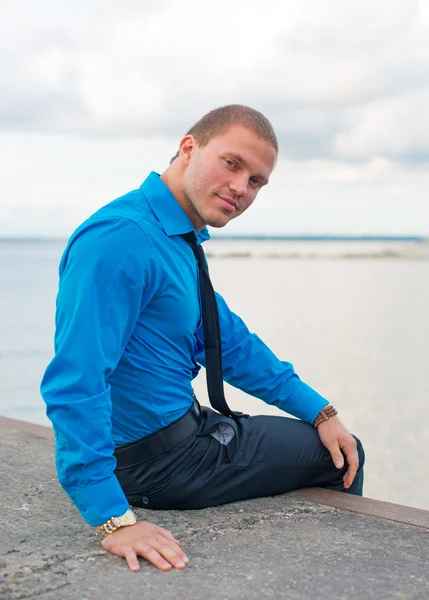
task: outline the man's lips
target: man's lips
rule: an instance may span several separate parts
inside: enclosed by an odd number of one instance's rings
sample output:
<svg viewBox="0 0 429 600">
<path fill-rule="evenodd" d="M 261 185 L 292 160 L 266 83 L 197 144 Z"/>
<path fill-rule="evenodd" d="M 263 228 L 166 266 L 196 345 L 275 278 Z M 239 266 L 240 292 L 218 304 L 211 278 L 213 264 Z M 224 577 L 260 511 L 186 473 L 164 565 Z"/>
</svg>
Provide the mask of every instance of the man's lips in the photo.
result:
<svg viewBox="0 0 429 600">
<path fill-rule="evenodd" d="M 230 210 L 237 210 L 238 208 L 238 203 L 234 200 L 224 197 L 220 196 L 218 197 L 225 202 L 230 208 Z"/>
</svg>

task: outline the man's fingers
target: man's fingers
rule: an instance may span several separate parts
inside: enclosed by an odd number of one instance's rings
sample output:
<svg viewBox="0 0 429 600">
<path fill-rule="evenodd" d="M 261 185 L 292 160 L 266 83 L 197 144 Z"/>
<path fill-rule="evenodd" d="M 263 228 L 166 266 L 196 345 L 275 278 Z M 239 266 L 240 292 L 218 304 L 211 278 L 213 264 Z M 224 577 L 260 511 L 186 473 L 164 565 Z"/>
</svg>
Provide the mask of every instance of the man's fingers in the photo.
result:
<svg viewBox="0 0 429 600">
<path fill-rule="evenodd" d="M 181 546 L 181 542 L 180 541 L 176 539 L 171 531 L 158 526 L 157 529 L 164 535 L 169 538 L 173 540 L 180 546 Z"/>
<path fill-rule="evenodd" d="M 167 545 L 152 543 L 150 545 L 143 542 L 140 542 L 134 546 L 138 554 L 163 571 L 170 570 L 173 566 L 177 568 L 185 568 L 186 564 L 173 552 L 169 552 L 165 549 L 169 548 Z"/>
<path fill-rule="evenodd" d="M 136 572 L 140 570 L 140 567 L 137 556 L 134 550 L 130 549 L 125 552 L 125 558 L 129 568 L 131 571 Z"/>
<path fill-rule="evenodd" d="M 185 568 L 189 561 L 187 557 L 180 547 L 176 544 L 172 545 L 171 542 L 167 543 L 166 544 L 165 539 L 157 538 L 155 542 L 153 543 L 153 547 L 171 564 L 175 567 L 180 569 Z"/>
<path fill-rule="evenodd" d="M 147 560 L 161 570 L 166 571 L 170 570 L 173 566 L 179 569 L 185 568 L 189 561 L 185 554 L 181 548 L 180 543 L 175 540 L 170 531 L 164 529 L 150 523 L 142 522 L 138 522 L 132 526 L 120 528 L 103 540 L 102 545 L 104 549 L 112 553 L 125 558 L 131 571 L 138 571 L 140 567 L 138 560 L 139 555 Z"/>
<path fill-rule="evenodd" d="M 341 469 L 344 465 L 344 459 L 339 446 L 337 442 L 335 445 L 328 447 L 328 449 L 331 455 L 333 461 L 335 465 L 338 469 Z"/>
<path fill-rule="evenodd" d="M 357 448 L 349 451 L 346 454 L 348 465 L 348 469 L 346 474 L 344 478 L 345 487 L 350 487 L 353 482 L 359 466 L 359 458 Z"/>
<path fill-rule="evenodd" d="M 158 550 L 162 548 L 172 549 L 179 557 L 186 565 L 189 561 L 186 555 L 181 548 L 181 542 L 176 539 L 171 532 L 162 528 L 157 528 L 158 530 L 155 538 L 155 542 L 157 542 L 152 545 Z"/>
<path fill-rule="evenodd" d="M 349 488 L 352 484 L 359 467 L 359 455 L 357 449 L 357 443 L 355 439 L 344 427 L 337 417 L 333 417 L 317 426 L 320 439 L 331 455 L 333 461 L 337 469 L 344 469 L 345 459 L 347 460 L 347 471 L 343 477 L 344 487 Z"/>
</svg>

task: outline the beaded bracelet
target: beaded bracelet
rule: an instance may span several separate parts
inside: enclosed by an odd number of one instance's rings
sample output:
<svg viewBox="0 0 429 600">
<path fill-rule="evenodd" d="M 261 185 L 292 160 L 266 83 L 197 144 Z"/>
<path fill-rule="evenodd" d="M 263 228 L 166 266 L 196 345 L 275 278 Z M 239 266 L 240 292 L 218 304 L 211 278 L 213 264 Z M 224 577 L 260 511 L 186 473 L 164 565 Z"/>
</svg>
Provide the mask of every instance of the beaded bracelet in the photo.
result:
<svg viewBox="0 0 429 600">
<path fill-rule="evenodd" d="M 327 405 L 327 406 L 322 409 L 322 410 L 316 418 L 313 424 L 313 425 L 316 429 L 322 422 L 329 420 L 329 418 L 336 416 L 338 413 L 335 408 L 331 405 Z"/>
</svg>

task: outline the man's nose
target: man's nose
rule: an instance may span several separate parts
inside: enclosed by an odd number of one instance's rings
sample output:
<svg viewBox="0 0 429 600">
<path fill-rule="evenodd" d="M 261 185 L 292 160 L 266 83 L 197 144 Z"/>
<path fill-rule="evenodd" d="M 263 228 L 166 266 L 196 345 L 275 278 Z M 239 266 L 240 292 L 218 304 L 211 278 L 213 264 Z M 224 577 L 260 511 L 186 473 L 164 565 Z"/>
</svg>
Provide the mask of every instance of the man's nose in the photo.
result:
<svg viewBox="0 0 429 600">
<path fill-rule="evenodd" d="M 230 190 L 236 195 L 240 197 L 244 197 L 247 193 L 247 189 L 248 183 L 247 178 L 240 177 L 240 178 L 236 177 L 230 184 Z"/>
</svg>

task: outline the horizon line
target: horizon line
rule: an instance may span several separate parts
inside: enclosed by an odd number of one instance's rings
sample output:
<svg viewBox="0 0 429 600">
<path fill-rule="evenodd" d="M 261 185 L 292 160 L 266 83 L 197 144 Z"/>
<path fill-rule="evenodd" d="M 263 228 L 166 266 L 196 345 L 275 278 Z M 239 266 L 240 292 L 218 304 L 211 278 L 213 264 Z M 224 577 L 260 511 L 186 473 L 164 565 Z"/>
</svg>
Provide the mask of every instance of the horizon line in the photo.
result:
<svg viewBox="0 0 429 600">
<path fill-rule="evenodd" d="M 406 235 L 382 234 L 355 234 L 351 235 L 345 234 L 336 234 L 332 235 L 326 234 L 239 234 L 216 235 L 211 235 L 211 240 L 227 240 L 231 241 L 238 240 L 247 240 L 262 241 L 266 240 L 281 241 L 409 241 L 422 242 L 429 241 L 429 236 L 412 234 Z M 70 236 L 59 237 L 47 236 L 40 236 L 18 235 L 8 236 L 0 235 L 0 242 L 66 242 Z"/>
</svg>

